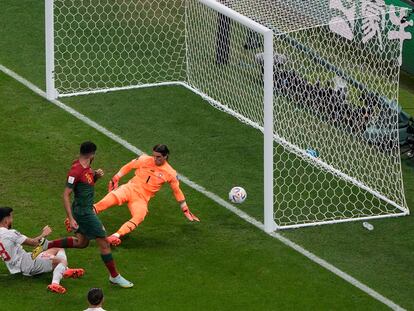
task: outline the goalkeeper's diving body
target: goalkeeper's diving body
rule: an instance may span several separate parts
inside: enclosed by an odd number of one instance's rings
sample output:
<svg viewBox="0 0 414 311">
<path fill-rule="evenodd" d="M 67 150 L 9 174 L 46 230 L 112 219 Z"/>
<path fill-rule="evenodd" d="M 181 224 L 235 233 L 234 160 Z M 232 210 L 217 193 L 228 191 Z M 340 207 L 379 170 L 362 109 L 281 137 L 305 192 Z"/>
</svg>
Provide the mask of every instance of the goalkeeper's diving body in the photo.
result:
<svg viewBox="0 0 414 311">
<path fill-rule="evenodd" d="M 121 243 L 121 238 L 135 229 L 144 219 L 148 212 L 148 202 L 160 189 L 164 183 L 168 182 L 173 190 L 174 195 L 187 219 L 191 221 L 199 221 L 198 217 L 191 213 L 187 205 L 184 195 L 179 186 L 179 182 L 176 171 L 172 168 L 168 162 L 169 149 L 166 145 L 159 144 L 154 146 L 152 156 L 146 155 L 142 155 L 123 166 L 118 173 L 114 175 L 109 183 L 108 189 L 109 193 L 100 201 L 94 205 L 97 214 L 115 205 L 121 205 L 128 201 L 128 207 L 131 214 L 132 218 L 123 224 L 118 231 L 107 238 L 111 245 L 116 246 Z M 135 176 L 127 183 L 118 187 L 119 180 L 135 168 Z"/>
</svg>

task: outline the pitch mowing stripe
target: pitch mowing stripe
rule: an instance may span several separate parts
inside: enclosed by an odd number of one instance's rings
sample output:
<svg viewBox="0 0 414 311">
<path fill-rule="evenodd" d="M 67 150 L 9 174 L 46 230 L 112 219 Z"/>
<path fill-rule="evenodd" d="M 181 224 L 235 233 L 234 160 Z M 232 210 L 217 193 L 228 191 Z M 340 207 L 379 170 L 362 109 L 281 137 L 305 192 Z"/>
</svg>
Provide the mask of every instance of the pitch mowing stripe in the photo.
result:
<svg viewBox="0 0 414 311">
<path fill-rule="evenodd" d="M 406 310 L 395 303 L 341 270 L 295 243 L 287 238 L 276 232 L 268 233 L 264 231 L 264 224 L 255 219 L 208 190 L 192 181 L 183 175 L 179 175 L 181 181 L 195 190 L 203 194 L 218 204 L 224 207 L 246 221 L 253 225 L 272 237 L 275 238 L 287 246 L 295 250 L 312 261 L 333 273 L 387 306 L 394 310 Z M 58 100 L 48 100 L 45 92 L 30 82 L 4 66 L 0 64 L 0 70 L 4 73 L 13 78 L 40 96 L 92 127 L 121 145 L 127 149 L 139 155 L 143 153 L 140 149 L 134 146 L 128 142 L 74 109 L 64 104 Z"/>
</svg>

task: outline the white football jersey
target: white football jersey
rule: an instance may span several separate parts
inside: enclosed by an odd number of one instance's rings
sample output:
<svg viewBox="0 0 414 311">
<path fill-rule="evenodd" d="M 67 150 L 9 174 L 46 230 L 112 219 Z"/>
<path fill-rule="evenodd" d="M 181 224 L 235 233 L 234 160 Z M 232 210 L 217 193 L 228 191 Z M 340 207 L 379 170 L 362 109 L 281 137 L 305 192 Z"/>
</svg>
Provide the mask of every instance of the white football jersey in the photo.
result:
<svg viewBox="0 0 414 311">
<path fill-rule="evenodd" d="M 30 253 L 28 253 L 23 249 L 22 244 L 27 238 L 26 236 L 13 229 L 8 229 L 0 226 L 0 257 L 5 263 L 11 274 L 13 274 L 21 272 L 21 268 L 20 268 L 23 257 L 31 257 Z"/>
</svg>

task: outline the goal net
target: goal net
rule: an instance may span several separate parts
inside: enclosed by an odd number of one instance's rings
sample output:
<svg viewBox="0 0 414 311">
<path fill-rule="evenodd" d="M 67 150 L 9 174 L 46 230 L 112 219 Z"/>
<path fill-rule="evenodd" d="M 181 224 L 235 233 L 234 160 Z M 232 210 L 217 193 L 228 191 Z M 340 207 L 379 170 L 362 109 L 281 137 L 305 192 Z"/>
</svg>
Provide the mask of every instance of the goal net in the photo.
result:
<svg viewBox="0 0 414 311">
<path fill-rule="evenodd" d="M 247 1 L 227 1 L 227 5 L 273 30 L 275 59 L 274 72 L 274 130 L 276 143 L 274 147 L 274 217 L 277 227 L 287 228 L 325 223 L 403 215 L 409 213 L 404 196 L 400 162 L 398 128 L 398 88 L 400 41 L 390 39 L 389 33 L 399 29 L 390 19 L 399 14 L 377 1 Z"/>
<path fill-rule="evenodd" d="M 60 96 L 77 94 L 100 90 L 107 90 L 146 85 L 163 82 L 181 81 L 185 80 L 185 21 L 184 17 L 185 7 L 176 1 L 160 0 L 155 1 L 147 0 L 134 1 L 84 0 L 46 0 L 53 3 L 54 71 L 55 88 Z"/>
<path fill-rule="evenodd" d="M 180 84 L 200 95 L 213 106 L 264 132 L 264 151 L 265 224 L 266 230 L 375 218 L 408 215 L 408 210 L 404 196 L 399 149 L 398 122 L 398 83 L 401 42 L 388 35 L 400 29 L 394 17 L 401 17 L 406 13 L 383 5 L 378 1 L 331 1 L 233 0 L 217 2 L 213 0 L 166 1 L 132 0 L 46 0 L 47 83 L 49 98 L 166 84 Z"/>
</svg>

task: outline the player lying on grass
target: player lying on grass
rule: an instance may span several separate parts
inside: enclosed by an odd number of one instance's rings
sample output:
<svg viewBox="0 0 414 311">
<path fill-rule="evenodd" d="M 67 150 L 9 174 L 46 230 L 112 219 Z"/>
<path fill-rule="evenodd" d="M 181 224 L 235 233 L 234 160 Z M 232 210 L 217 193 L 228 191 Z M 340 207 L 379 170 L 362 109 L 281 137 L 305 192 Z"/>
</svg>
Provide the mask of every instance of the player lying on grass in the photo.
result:
<svg viewBox="0 0 414 311">
<path fill-rule="evenodd" d="M 68 237 L 52 241 L 46 240 L 33 251 L 34 257 L 43 250 L 55 247 L 72 248 L 84 248 L 88 246 L 90 240 L 95 239 L 100 249 L 101 257 L 110 274 L 109 279 L 111 283 L 116 284 L 124 288 L 128 288 L 133 286 L 133 284 L 121 276 L 116 269 L 112 255 L 110 246 L 106 238 L 106 232 L 100 220 L 93 211 L 94 193 L 94 187 L 96 180 L 103 176 L 103 171 L 99 169 L 95 171 L 90 166 L 95 157 L 95 153 L 97 148 L 95 144 L 91 142 L 83 142 L 80 147 L 80 154 L 78 159 L 73 162 L 67 177 L 67 183 L 63 195 L 64 206 L 67 214 L 67 224 L 76 232 L 76 237 Z M 74 195 L 74 200 L 71 207 L 70 198 L 73 191 Z"/>
<path fill-rule="evenodd" d="M 70 277 L 74 278 L 81 277 L 84 273 L 84 269 L 71 269 L 67 268 L 67 259 L 64 248 L 52 248 L 40 253 L 38 257 L 33 260 L 31 254 L 25 251 L 21 245 L 37 246 L 40 240 L 51 233 L 51 228 L 47 226 L 43 228 L 42 234 L 34 238 L 29 238 L 15 230 L 11 229 L 13 224 L 13 209 L 8 207 L 0 207 L 0 256 L 5 263 L 11 274 L 21 273 L 26 276 L 32 276 L 53 271 L 53 276 L 52 283 L 47 287 L 50 291 L 58 293 L 65 293 L 66 289 L 60 284 L 61 279 Z"/>
<path fill-rule="evenodd" d="M 97 214 L 115 205 L 121 205 L 128 201 L 128 207 L 131 214 L 132 218 L 123 224 L 117 232 L 108 237 L 108 241 L 115 246 L 121 243 L 121 238 L 135 229 L 144 219 L 148 212 L 148 202 L 160 189 L 165 182 L 169 183 L 173 191 L 174 195 L 187 219 L 191 221 L 199 221 L 198 217 L 191 213 L 188 207 L 183 193 L 180 189 L 176 171 L 167 163 L 169 151 L 166 145 L 159 144 L 154 147 L 152 156 L 147 155 L 143 155 L 133 160 L 122 167 L 116 175 L 110 181 L 108 189 L 109 193 L 100 201 L 94 205 Z M 119 180 L 135 168 L 135 175 L 128 183 L 118 187 Z"/>
</svg>

